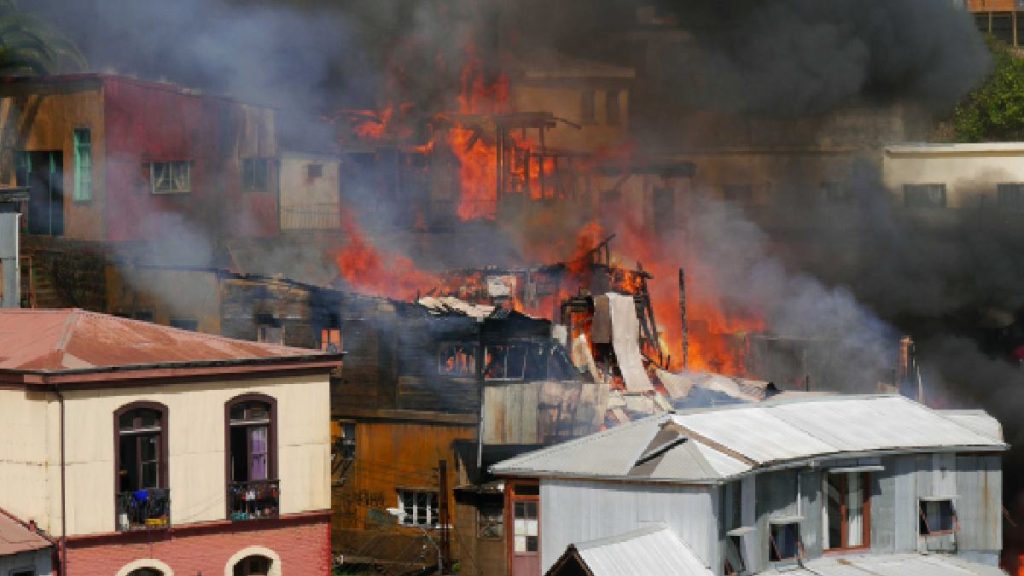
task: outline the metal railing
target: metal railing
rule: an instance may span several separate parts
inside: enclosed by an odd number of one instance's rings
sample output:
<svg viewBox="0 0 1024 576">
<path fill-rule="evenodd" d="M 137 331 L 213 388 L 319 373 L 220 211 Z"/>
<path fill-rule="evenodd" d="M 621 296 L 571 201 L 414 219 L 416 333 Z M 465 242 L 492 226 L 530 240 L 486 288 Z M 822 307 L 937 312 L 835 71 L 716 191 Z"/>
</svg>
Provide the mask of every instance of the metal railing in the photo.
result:
<svg viewBox="0 0 1024 576">
<path fill-rule="evenodd" d="M 279 480 L 262 480 L 260 481 L 234 482 L 228 484 L 227 495 L 229 519 L 233 521 L 240 521 L 273 518 L 277 518 L 279 513 L 279 499 L 280 495 Z"/>
<path fill-rule="evenodd" d="M 308 203 L 281 207 L 281 228 L 287 230 L 336 229 L 341 228 L 341 221 L 340 208 L 338 204 Z"/>
<path fill-rule="evenodd" d="M 151 488 L 117 494 L 117 530 L 122 532 L 138 530 L 157 529 L 164 529 L 170 526 L 170 502 L 169 489 Z"/>
</svg>

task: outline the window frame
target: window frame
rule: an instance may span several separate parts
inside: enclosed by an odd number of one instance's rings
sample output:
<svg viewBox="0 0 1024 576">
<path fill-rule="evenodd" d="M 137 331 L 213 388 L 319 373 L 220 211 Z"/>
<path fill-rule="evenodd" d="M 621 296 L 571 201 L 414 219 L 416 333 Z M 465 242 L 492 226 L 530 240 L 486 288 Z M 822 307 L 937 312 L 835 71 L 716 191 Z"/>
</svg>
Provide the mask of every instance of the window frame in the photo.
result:
<svg viewBox="0 0 1024 576">
<path fill-rule="evenodd" d="M 926 183 L 903 184 L 902 188 L 903 196 L 903 204 L 906 209 L 943 209 L 948 208 L 948 186 L 944 183 L 933 183 Z M 933 188 L 937 189 L 941 191 L 941 203 L 931 203 L 930 198 L 927 203 L 921 203 L 920 198 L 927 198 L 926 194 Z"/>
<path fill-rule="evenodd" d="M 918 498 L 919 528 L 918 536 L 925 538 L 955 534 L 959 531 L 958 517 L 954 497 L 923 497 Z M 932 531 L 928 525 L 926 511 L 925 513 L 924 505 L 929 502 L 948 503 L 950 510 L 950 529 Z M 919 530 L 923 526 L 929 530 L 923 533 Z"/>
<path fill-rule="evenodd" d="M 823 488 L 827 489 L 830 478 L 834 476 L 843 478 L 843 492 L 840 498 L 840 540 L 842 544 L 848 540 L 849 526 L 847 504 L 849 489 L 849 475 L 854 474 L 860 477 L 860 490 L 863 495 L 861 544 L 857 546 L 837 546 L 833 547 L 829 541 L 830 534 L 827 525 L 822 527 L 824 549 L 825 553 L 847 553 L 845 552 L 867 550 L 871 548 L 871 473 L 867 471 L 831 472 L 827 471 L 823 480 Z M 827 515 L 828 497 L 827 491 L 823 496 L 822 501 L 823 508 L 826 512 L 826 517 L 831 521 L 831 517 Z"/>
<path fill-rule="evenodd" d="M 996 184 L 996 204 L 1001 209 L 1017 212 L 1024 211 L 1024 182 L 1002 182 Z"/>
<path fill-rule="evenodd" d="M 232 427 L 231 412 L 236 405 L 251 402 L 262 402 L 269 405 L 268 444 L 268 482 L 279 481 L 278 472 L 279 455 L 278 436 L 278 414 L 276 397 L 258 393 L 245 393 L 233 397 L 224 403 L 224 416 L 225 494 L 234 481 L 232 477 L 233 470 L 232 465 L 231 434 Z M 231 501 L 225 498 L 225 514 L 228 519 L 231 514 Z M 248 450 L 246 456 L 249 457 Z"/>
<path fill-rule="evenodd" d="M 499 541 L 503 539 L 505 534 L 505 510 L 502 502 L 500 501 L 488 501 L 480 502 L 476 508 L 477 516 L 476 528 L 477 538 L 484 540 L 494 540 Z M 497 534 L 487 534 L 487 530 L 492 530 L 497 527 Z M 492 512 L 489 514 L 485 513 L 485 510 Z"/>
<path fill-rule="evenodd" d="M 157 479 L 159 488 L 170 492 L 169 479 L 169 445 L 168 441 L 169 431 L 169 410 L 167 406 L 158 402 L 144 400 L 131 402 L 116 409 L 113 414 L 114 473 L 113 493 L 114 505 L 114 525 L 116 531 L 118 524 L 118 497 L 120 493 L 121 445 L 121 439 L 120 420 L 121 416 L 132 411 L 142 409 L 157 411 L 161 414 L 160 438 L 158 443 L 159 449 L 159 458 Z M 170 528 L 170 521 L 166 526 Z"/>
<path fill-rule="evenodd" d="M 152 161 L 148 163 L 149 190 L 151 195 L 158 196 L 172 196 L 186 194 L 190 194 L 194 189 L 192 175 L 193 177 L 194 160 L 164 160 L 162 161 Z M 157 189 L 156 172 L 156 165 L 167 165 L 167 170 L 172 170 L 175 166 L 179 167 L 183 166 L 187 168 L 186 177 L 187 182 L 185 187 L 181 188 L 169 189 Z M 173 183 L 173 174 L 169 178 Z"/>
<path fill-rule="evenodd" d="M 250 157 L 246 157 L 242 159 L 241 182 L 241 189 L 245 192 L 251 192 L 255 193 L 268 192 L 272 190 L 271 182 L 272 180 L 271 173 L 272 159 L 267 157 L 255 156 Z M 262 187 L 257 186 L 259 180 L 256 176 L 262 165 L 263 177 Z"/>
<path fill-rule="evenodd" d="M 399 521 L 401 526 L 413 526 L 425 529 L 435 529 L 440 527 L 440 493 L 436 490 L 430 489 L 397 487 L 396 492 L 398 508 L 403 513 Z M 427 495 L 427 502 L 425 508 L 427 522 L 423 523 L 415 521 L 419 519 L 419 505 L 415 498 L 420 495 Z M 413 497 L 412 503 L 413 513 L 411 518 L 405 513 L 406 505 L 405 495 Z"/>
<path fill-rule="evenodd" d="M 74 159 L 72 201 L 80 204 L 90 203 L 93 199 L 93 182 L 94 162 L 91 128 L 83 126 L 72 129 L 72 148 Z M 88 166 L 84 168 L 82 160 L 82 149 L 88 149 Z M 88 136 L 88 141 L 83 143 L 80 135 Z"/>
<path fill-rule="evenodd" d="M 803 557 L 803 550 L 801 530 L 801 523 L 799 520 L 785 521 L 775 521 L 769 520 L 768 527 L 768 561 L 772 564 L 790 564 L 795 562 Z M 783 529 L 788 526 L 795 526 L 796 531 L 795 542 L 795 555 L 783 557 L 782 556 L 775 539 L 775 531 L 778 527 Z M 779 558 L 772 558 L 776 554 Z"/>
<path fill-rule="evenodd" d="M 505 523 L 504 536 L 507 542 L 507 550 L 510 567 L 513 563 L 513 559 L 517 557 L 539 557 L 541 550 L 541 537 L 542 527 L 541 522 L 542 512 L 540 502 L 540 490 L 539 481 L 513 481 L 506 484 Z M 516 503 L 531 503 L 536 505 L 537 541 L 537 551 L 515 551 L 515 507 Z M 521 493 L 521 489 L 526 489 L 531 493 Z"/>
</svg>

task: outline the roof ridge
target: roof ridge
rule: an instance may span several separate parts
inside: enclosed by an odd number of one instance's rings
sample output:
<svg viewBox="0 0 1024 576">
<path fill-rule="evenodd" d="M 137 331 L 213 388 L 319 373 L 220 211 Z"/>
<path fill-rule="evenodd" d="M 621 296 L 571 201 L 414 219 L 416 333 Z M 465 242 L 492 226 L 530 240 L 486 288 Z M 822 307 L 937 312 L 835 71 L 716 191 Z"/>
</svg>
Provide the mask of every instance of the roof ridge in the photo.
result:
<svg viewBox="0 0 1024 576">
<path fill-rule="evenodd" d="M 73 329 L 77 324 L 82 312 L 81 308 L 70 308 L 63 324 L 61 336 L 57 342 L 55 348 L 56 351 L 63 354 L 67 345 L 73 334 Z"/>
<path fill-rule="evenodd" d="M 579 550 L 586 550 L 601 547 L 611 544 L 620 543 L 663 531 L 668 531 L 678 538 L 674 531 L 667 523 L 661 522 L 648 525 L 626 532 L 600 538 L 584 541 L 571 543 Z"/>
</svg>

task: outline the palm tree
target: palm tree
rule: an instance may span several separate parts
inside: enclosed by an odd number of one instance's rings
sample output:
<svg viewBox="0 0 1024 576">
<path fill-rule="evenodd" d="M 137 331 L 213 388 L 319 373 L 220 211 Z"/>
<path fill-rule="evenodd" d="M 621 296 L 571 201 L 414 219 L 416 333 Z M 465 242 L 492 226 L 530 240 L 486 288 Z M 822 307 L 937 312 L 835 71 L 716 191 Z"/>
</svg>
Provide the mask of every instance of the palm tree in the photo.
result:
<svg viewBox="0 0 1024 576">
<path fill-rule="evenodd" d="M 69 39 L 42 20 L 18 9 L 15 0 L 0 0 L 0 76 L 32 76 L 84 70 L 86 65 L 85 60 L 74 44 Z"/>
</svg>

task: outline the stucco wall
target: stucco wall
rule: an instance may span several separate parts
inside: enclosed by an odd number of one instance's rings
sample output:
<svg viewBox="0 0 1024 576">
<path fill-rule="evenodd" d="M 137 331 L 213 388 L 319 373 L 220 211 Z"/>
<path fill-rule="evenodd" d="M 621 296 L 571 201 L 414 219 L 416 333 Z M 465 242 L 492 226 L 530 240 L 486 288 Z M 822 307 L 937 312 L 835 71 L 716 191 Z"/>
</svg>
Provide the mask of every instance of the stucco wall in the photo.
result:
<svg viewBox="0 0 1024 576">
<path fill-rule="evenodd" d="M 1003 183 L 1024 183 L 1024 147 L 987 150 L 967 149 L 960 152 L 952 148 L 931 151 L 923 146 L 919 151 L 909 152 L 894 150 L 886 150 L 883 161 L 884 183 L 898 205 L 903 205 L 903 186 L 909 184 L 945 184 L 947 189 L 947 206 L 951 208 L 972 208 L 981 206 L 983 202 L 994 206 L 997 198 L 997 185 Z"/>
<path fill-rule="evenodd" d="M 66 392 L 66 438 L 68 535 L 76 535 L 112 532 L 115 527 L 114 412 L 123 405 L 142 400 L 164 404 L 168 410 L 168 474 L 171 493 L 171 519 L 172 525 L 225 519 L 225 484 L 224 407 L 226 402 L 239 394 L 256 392 L 277 398 L 279 474 L 281 485 L 280 514 L 330 509 L 329 391 L 327 378 L 311 376 L 225 382 L 175 383 L 170 385 Z M 59 482 L 54 482 L 50 490 L 51 498 L 59 499 Z"/>
<path fill-rule="evenodd" d="M 0 421 L 2 428 L 0 435 L 0 492 L 0 507 L 23 521 L 35 521 L 41 529 L 51 533 L 53 527 L 49 521 L 55 509 L 59 511 L 59 493 L 52 489 L 55 477 L 53 463 L 59 460 L 59 447 L 56 436 L 56 428 L 50 425 L 52 414 L 45 395 L 18 390 L 0 390 Z"/>
<path fill-rule="evenodd" d="M 340 160 L 327 156 L 293 153 L 282 153 L 280 161 L 280 184 L 281 230 L 308 229 L 336 229 L 340 227 Z M 309 179 L 307 169 L 309 164 L 320 164 L 322 168 L 322 176 Z"/>
</svg>

